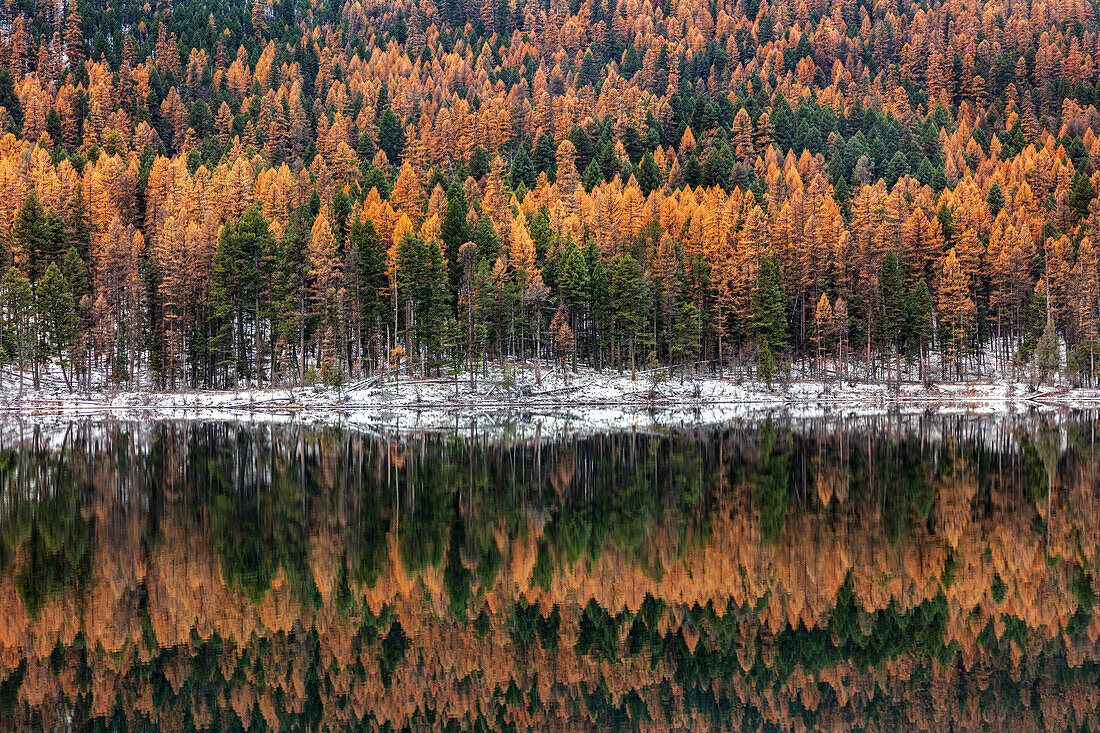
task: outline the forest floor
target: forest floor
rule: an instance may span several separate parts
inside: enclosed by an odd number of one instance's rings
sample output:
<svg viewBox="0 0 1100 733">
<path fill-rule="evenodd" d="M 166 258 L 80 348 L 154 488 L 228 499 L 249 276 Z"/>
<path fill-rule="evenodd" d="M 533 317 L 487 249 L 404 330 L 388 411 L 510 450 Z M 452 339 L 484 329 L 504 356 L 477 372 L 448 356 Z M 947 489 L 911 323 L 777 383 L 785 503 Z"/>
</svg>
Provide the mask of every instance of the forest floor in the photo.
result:
<svg viewBox="0 0 1100 733">
<path fill-rule="evenodd" d="M 777 414 L 800 416 L 873 414 L 886 411 L 921 412 L 928 410 L 991 413 L 1037 409 L 1100 409 L 1100 389 L 1036 386 L 1022 382 L 988 379 L 959 383 L 920 383 L 886 384 L 800 378 L 766 383 L 700 374 L 669 375 L 667 370 L 639 372 L 632 381 L 630 374 L 581 368 L 576 374 L 543 367 L 537 375 L 532 364 L 512 364 L 477 373 L 472 385 L 468 373 L 437 378 L 379 377 L 348 383 L 338 389 L 314 387 L 186 391 L 122 391 L 107 388 L 71 393 L 58 373 L 43 376 L 36 391 L 27 373 L 20 393 L 18 375 L 7 369 L 0 373 L 0 412 L 17 415 L 59 418 L 107 413 L 129 419 L 237 419 L 248 418 L 400 425 L 411 429 L 457 426 L 466 418 L 482 416 L 519 422 L 538 415 L 557 423 L 595 428 L 710 424 L 733 418 Z"/>
</svg>

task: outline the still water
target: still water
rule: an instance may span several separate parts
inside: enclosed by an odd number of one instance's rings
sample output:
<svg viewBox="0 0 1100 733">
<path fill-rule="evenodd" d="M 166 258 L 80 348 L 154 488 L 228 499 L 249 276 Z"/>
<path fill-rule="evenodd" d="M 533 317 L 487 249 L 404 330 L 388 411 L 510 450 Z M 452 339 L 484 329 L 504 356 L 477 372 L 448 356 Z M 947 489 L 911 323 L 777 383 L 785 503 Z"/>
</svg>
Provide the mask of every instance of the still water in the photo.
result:
<svg viewBox="0 0 1100 733">
<path fill-rule="evenodd" d="M 87 420 L 49 426 L 0 418 L 0 730 L 698 730 L 1097 729 L 1100 721 L 1100 614 L 1096 614 L 1100 552 L 1100 451 L 1095 414 L 1034 414 L 1001 417 L 922 415 L 749 421 L 688 430 L 556 435 L 468 425 L 453 432 L 393 432 L 264 424 Z"/>
</svg>

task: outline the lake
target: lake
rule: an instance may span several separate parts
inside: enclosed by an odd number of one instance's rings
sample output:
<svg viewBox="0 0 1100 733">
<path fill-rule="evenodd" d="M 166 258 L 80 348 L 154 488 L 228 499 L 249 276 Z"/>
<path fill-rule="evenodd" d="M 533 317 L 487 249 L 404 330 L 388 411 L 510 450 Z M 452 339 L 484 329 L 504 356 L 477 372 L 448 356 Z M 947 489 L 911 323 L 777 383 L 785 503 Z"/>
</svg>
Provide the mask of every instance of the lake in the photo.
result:
<svg viewBox="0 0 1100 733">
<path fill-rule="evenodd" d="M 1100 538 L 1098 414 L 1065 411 L 990 415 L 922 413 L 752 419 L 693 428 L 597 433 L 460 421 L 454 430 L 413 431 L 249 422 L 0 419 L 0 729 L 141 730 L 609 730 L 908 729 L 1075 730 L 1100 726 L 1100 615 L 1095 614 Z"/>
</svg>

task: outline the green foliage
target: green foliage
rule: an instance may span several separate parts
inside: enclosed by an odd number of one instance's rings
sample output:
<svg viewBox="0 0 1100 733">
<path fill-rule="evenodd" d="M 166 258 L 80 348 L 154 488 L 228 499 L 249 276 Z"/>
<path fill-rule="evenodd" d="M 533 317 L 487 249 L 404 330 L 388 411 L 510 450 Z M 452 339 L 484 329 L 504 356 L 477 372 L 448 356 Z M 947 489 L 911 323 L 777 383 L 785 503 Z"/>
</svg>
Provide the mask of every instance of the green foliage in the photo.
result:
<svg viewBox="0 0 1100 733">
<path fill-rule="evenodd" d="M 921 278 L 907 296 L 906 309 L 906 329 L 917 348 L 923 348 L 930 344 L 934 336 L 933 301 L 931 293 L 926 281 Z"/>
<path fill-rule="evenodd" d="M 513 188 L 517 188 L 521 184 L 525 186 L 528 190 L 534 189 L 536 181 L 537 171 L 525 149 L 521 147 L 517 153 L 512 163 L 510 174 L 510 181 Z"/>
<path fill-rule="evenodd" d="M 995 181 L 991 185 L 986 198 L 987 203 L 990 209 L 991 215 L 995 218 L 1003 208 L 1005 204 L 1005 198 L 1002 190 L 999 184 Z"/>
<path fill-rule="evenodd" d="M 442 336 L 441 330 L 449 304 L 448 273 L 438 240 L 425 240 L 421 237 L 407 235 L 400 244 L 398 250 L 398 292 L 402 302 L 411 302 L 415 318 L 411 328 L 418 342 L 433 350 L 437 348 Z"/>
<path fill-rule="evenodd" d="M 646 152 L 642 159 L 637 176 L 637 180 L 640 189 L 644 195 L 648 196 L 651 192 L 660 188 L 663 184 L 663 177 L 659 168 L 656 164 L 651 152 Z"/>
<path fill-rule="evenodd" d="M 402 124 L 390 107 L 385 106 L 378 121 L 378 146 L 386 155 L 390 165 L 400 165 L 403 159 L 403 155 L 406 142 Z"/>
<path fill-rule="evenodd" d="M 43 210 L 39 203 L 33 188 L 27 195 L 15 218 L 12 228 L 12 236 L 15 243 L 23 252 L 29 264 L 28 275 L 32 282 L 37 282 L 49 264 L 60 262 L 65 238 L 63 221 L 53 210 Z"/>
<path fill-rule="evenodd" d="M 1054 328 L 1053 319 L 1048 318 L 1043 330 L 1036 344 L 1034 356 L 1035 363 L 1044 379 L 1057 371 L 1061 362 L 1059 340 Z"/>
<path fill-rule="evenodd" d="M 210 348 L 215 362 L 228 368 L 226 374 L 230 380 L 255 376 L 257 367 L 249 358 L 254 351 L 255 340 L 262 338 L 262 320 L 271 307 L 276 265 L 276 243 L 258 203 L 246 210 L 235 224 L 228 224 L 222 228 L 211 266 L 209 313 L 211 333 Z"/>
<path fill-rule="evenodd" d="M 991 595 L 995 603 L 1000 604 L 1003 602 L 1007 594 L 1007 586 L 999 574 L 995 574 L 991 587 Z"/>
<path fill-rule="evenodd" d="M 641 264 L 628 254 L 619 254 L 610 261 L 607 273 L 607 295 L 610 301 L 613 328 L 619 339 L 629 342 L 632 353 L 636 341 L 644 336 L 647 331 L 650 302 L 650 290 L 644 277 Z"/>
<path fill-rule="evenodd" d="M 450 274 L 450 286 L 453 291 L 458 291 L 461 275 L 458 253 L 459 248 L 470 239 L 467 223 L 468 208 L 465 197 L 456 177 L 447 192 L 448 202 L 440 230 L 440 238 L 445 252 Z"/>
<path fill-rule="evenodd" d="M 1090 178 L 1079 170 L 1075 175 L 1070 190 L 1066 196 L 1066 204 L 1075 215 L 1078 220 L 1088 217 L 1090 204 L 1097 195 L 1096 189 L 1092 184 Z"/>
<path fill-rule="evenodd" d="M 72 290 L 68 282 L 56 264 L 51 263 L 39 283 L 36 290 L 37 321 L 42 339 L 39 351 L 42 356 L 57 358 L 64 368 L 68 365 L 73 343 L 76 337 L 76 313 Z"/>
<path fill-rule="evenodd" d="M 906 296 L 903 273 L 895 253 L 891 250 L 885 256 L 879 280 L 880 299 L 882 305 L 878 312 L 878 327 L 880 335 L 885 343 L 897 346 L 902 342 L 906 334 Z"/>
<path fill-rule="evenodd" d="M 694 360 L 698 357 L 701 349 L 702 325 L 701 315 L 697 307 L 691 303 L 684 303 L 676 314 L 672 327 L 672 338 L 670 346 L 670 360 L 681 363 Z"/>
<path fill-rule="evenodd" d="M 784 351 L 788 346 L 788 334 L 787 305 L 785 292 L 779 265 L 775 258 L 761 258 L 757 287 L 753 290 L 750 301 L 750 306 L 752 313 L 751 326 L 760 343 L 770 351 Z"/>
<path fill-rule="evenodd" d="M 1019 351 L 1020 359 L 1025 360 L 1030 359 L 1035 352 L 1042 334 L 1048 324 L 1046 299 L 1043 293 L 1036 289 L 1029 294 L 1025 304 L 1024 329 L 1024 336 Z"/>
<path fill-rule="evenodd" d="M 3 319 L 0 331 L 0 356 L 11 362 L 24 363 L 30 359 L 35 346 L 32 324 L 32 317 L 34 310 L 34 295 L 29 280 L 15 267 L 8 269 L 0 283 L 0 315 Z"/>
</svg>

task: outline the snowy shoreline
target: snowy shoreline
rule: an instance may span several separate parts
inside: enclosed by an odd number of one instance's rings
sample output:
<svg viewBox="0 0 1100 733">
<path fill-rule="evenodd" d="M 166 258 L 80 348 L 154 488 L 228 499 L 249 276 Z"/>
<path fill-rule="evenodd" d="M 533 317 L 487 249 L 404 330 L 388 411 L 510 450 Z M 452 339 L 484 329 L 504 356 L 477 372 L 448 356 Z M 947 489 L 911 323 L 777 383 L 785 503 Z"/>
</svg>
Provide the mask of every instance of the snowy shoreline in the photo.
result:
<svg viewBox="0 0 1100 733">
<path fill-rule="evenodd" d="M 1100 409 L 1100 389 L 1030 386 L 1025 383 L 991 380 L 962 383 L 888 385 L 797 380 L 772 385 L 706 376 L 684 376 L 642 372 L 632 381 L 629 374 L 583 370 L 578 374 L 544 371 L 537 378 L 533 369 L 515 368 L 478 375 L 471 389 L 469 374 L 433 379 L 366 380 L 337 390 L 307 387 L 163 392 L 151 391 L 98 391 L 70 394 L 63 383 L 53 379 L 33 391 L 25 381 L 22 397 L 8 379 L 0 390 L 0 418 L 53 422 L 85 417 L 128 420 L 224 420 L 307 423 L 405 430 L 461 429 L 471 423 L 512 425 L 525 431 L 533 426 L 546 430 L 605 430 L 662 427 L 687 427 L 778 415 L 802 418 L 928 412 L 988 415 L 1036 410 Z"/>
</svg>

